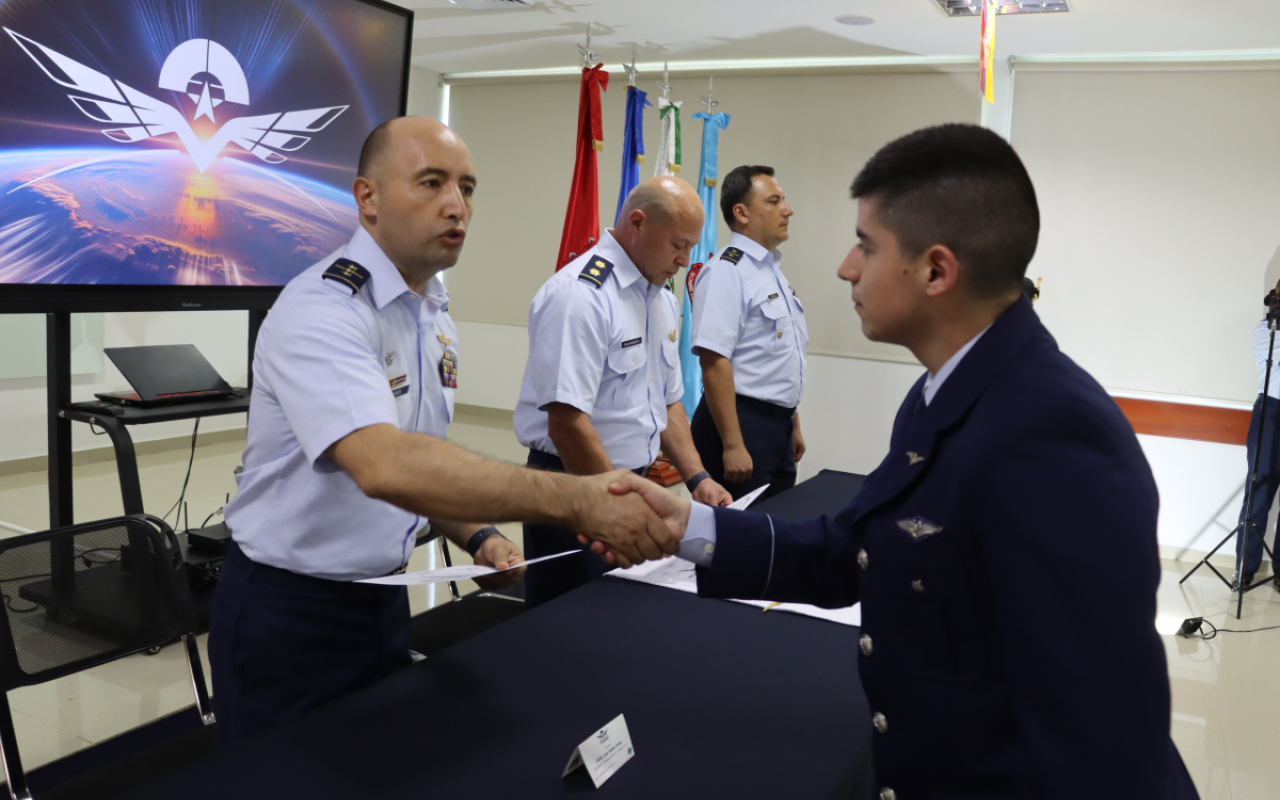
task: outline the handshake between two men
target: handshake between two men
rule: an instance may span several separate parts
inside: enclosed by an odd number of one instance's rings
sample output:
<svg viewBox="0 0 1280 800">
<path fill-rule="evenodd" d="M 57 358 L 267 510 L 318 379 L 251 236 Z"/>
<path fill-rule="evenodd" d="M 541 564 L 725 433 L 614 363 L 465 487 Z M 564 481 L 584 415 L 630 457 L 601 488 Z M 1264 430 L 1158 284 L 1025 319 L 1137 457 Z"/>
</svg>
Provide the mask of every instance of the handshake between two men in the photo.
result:
<svg viewBox="0 0 1280 800">
<path fill-rule="evenodd" d="M 621 496 L 635 493 L 664 524 L 660 526 L 649 525 L 641 526 L 625 525 L 609 528 L 596 525 L 591 535 L 579 533 L 578 540 L 607 563 L 625 568 L 647 561 L 660 559 L 677 553 L 689 521 L 692 502 L 677 496 L 651 481 L 625 470 L 619 470 L 606 476 L 611 479 L 608 489 L 611 494 Z"/>
</svg>

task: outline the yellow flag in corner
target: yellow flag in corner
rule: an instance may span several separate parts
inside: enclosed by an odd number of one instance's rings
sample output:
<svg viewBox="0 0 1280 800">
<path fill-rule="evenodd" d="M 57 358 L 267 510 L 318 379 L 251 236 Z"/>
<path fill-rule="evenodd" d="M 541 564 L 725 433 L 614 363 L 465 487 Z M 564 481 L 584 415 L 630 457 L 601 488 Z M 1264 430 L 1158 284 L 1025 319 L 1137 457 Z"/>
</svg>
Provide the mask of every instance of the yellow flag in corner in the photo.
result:
<svg viewBox="0 0 1280 800">
<path fill-rule="evenodd" d="M 994 80 L 993 76 L 995 55 L 995 21 L 1000 0 L 983 0 L 983 6 L 981 24 L 981 59 L 980 90 L 987 102 L 994 105 Z"/>
</svg>

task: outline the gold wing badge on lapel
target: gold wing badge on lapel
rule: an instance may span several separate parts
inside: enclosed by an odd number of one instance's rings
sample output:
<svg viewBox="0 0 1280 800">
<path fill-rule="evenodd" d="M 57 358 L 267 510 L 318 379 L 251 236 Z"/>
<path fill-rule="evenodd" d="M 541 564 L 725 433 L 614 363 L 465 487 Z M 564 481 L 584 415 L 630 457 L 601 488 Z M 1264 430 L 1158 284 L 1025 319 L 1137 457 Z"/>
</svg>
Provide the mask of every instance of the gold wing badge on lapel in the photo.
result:
<svg viewBox="0 0 1280 800">
<path fill-rule="evenodd" d="M 911 518 L 897 521 L 898 527 L 911 535 L 914 540 L 918 541 L 941 532 L 943 528 L 930 522 L 918 516 Z"/>
<path fill-rule="evenodd" d="M 914 466 L 924 461 L 926 456 L 922 456 L 917 453 L 908 451 L 906 454 L 909 460 L 909 466 Z"/>
</svg>

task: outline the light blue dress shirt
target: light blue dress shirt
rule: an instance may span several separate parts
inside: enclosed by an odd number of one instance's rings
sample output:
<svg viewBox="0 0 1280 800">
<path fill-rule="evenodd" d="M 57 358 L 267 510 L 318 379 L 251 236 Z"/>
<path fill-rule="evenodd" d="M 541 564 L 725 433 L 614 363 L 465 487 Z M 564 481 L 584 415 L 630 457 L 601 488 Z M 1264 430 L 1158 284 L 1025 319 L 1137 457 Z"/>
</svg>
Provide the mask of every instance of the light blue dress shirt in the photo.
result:
<svg viewBox="0 0 1280 800">
<path fill-rule="evenodd" d="M 711 567 L 716 540 L 715 518 L 712 507 L 693 501 L 685 535 L 679 544 L 678 556 L 703 567 Z M 966 355 L 991 326 L 988 326 L 966 343 L 936 373 L 929 373 L 922 391 L 925 405 L 929 405 L 947 379 Z"/>
<path fill-rule="evenodd" d="M 524 446 L 559 456 L 549 435 L 547 405 L 561 402 L 587 414 L 614 468 L 637 469 L 651 465 L 659 450 L 659 438 L 667 424 L 667 406 L 681 400 L 683 386 L 677 350 L 677 300 L 665 287 L 651 285 L 607 230 L 596 246 L 561 269 L 536 293 L 529 311 L 529 353 L 514 421 L 516 436 Z M 598 255 L 614 265 L 601 286 L 580 277 L 584 266 Z"/>
<path fill-rule="evenodd" d="M 254 381 L 243 473 L 237 477 L 238 495 L 226 508 L 226 520 L 243 552 L 255 562 L 331 580 L 352 580 L 385 575 L 406 564 L 425 519 L 391 504 L 366 497 L 350 475 L 324 454 L 330 446 L 360 428 L 381 424 L 444 438 L 454 410 L 454 389 L 444 386 L 440 366 L 446 352 L 457 362 L 457 333 L 447 312 L 448 295 L 437 275 L 430 280 L 423 296 L 415 294 L 363 226 L 348 244 L 288 282 L 259 332 L 253 368 Z M 339 257 L 363 265 L 371 277 L 357 293 L 343 282 L 322 278 L 322 273 Z"/>
<path fill-rule="evenodd" d="M 803 307 L 780 269 L 781 253 L 768 250 L 747 236 L 735 232 L 731 235 L 727 246 L 706 263 L 697 277 L 693 299 L 692 348 L 712 351 L 730 359 L 737 393 L 787 408 L 797 408 L 803 395 L 807 346 L 809 338 Z M 727 248 L 736 248 L 744 254 L 736 264 L 721 258 Z"/>
</svg>

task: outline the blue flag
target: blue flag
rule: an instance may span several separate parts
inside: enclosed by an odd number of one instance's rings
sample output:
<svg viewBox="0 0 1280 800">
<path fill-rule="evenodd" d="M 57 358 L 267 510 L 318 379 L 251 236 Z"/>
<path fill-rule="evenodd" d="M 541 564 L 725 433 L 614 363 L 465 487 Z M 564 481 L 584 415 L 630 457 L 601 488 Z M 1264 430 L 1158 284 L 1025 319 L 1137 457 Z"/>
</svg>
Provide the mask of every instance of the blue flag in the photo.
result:
<svg viewBox="0 0 1280 800">
<path fill-rule="evenodd" d="M 683 310 L 680 337 L 680 354 L 684 385 L 683 406 L 691 419 L 702 394 L 700 363 L 691 348 L 692 314 L 690 287 L 696 292 L 696 277 L 702 266 L 717 250 L 717 227 L 718 211 L 715 188 L 718 178 L 718 148 L 719 132 L 729 124 L 730 115 L 722 112 L 712 114 L 697 112 L 691 119 L 703 119 L 703 132 L 700 171 L 697 186 L 704 210 L 704 225 L 699 243 L 692 251 L 682 299 Z"/>
<path fill-rule="evenodd" d="M 644 157 L 643 128 L 643 107 L 651 105 L 647 100 L 646 93 L 633 86 L 629 86 L 627 91 L 621 183 L 614 226 L 619 225 L 619 218 L 626 197 L 639 182 L 639 164 L 643 163 Z"/>
</svg>

